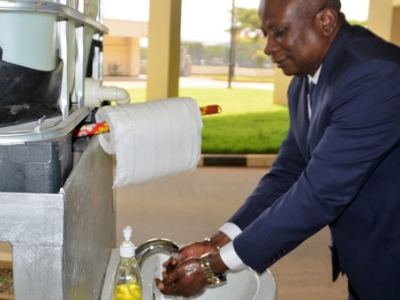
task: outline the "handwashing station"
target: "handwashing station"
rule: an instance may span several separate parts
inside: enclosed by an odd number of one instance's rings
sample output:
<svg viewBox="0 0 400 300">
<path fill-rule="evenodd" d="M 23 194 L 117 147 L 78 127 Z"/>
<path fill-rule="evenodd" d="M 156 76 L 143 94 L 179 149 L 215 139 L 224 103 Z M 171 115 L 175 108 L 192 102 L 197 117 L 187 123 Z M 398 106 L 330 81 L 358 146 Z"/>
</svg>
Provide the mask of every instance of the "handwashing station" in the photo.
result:
<svg viewBox="0 0 400 300">
<path fill-rule="evenodd" d="M 64 0 L 40 1 L 0 0 L 0 242 L 11 244 L 14 300 L 112 299 L 112 274 L 115 270 L 118 253 L 116 249 L 116 218 L 112 187 L 140 182 L 192 170 L 197 166 L 201 142 L 201 113 L 195 101 L 189 98 L 175 98 L 130 105 L 127 91 L 117 87 L 102 86 L 103 54 L 103 35 L 109 31 L 103 24 L 102 0 Z M 228 274 L 228 284 L 221 288 L 208 291 L 198 299 L 275 299 L 276 295 L 274 279 L 268 271 L 260 276 L 248 269 L 237 273 Z M 179 246 L 168 240 L 153 240 L 138 247 L 144 280 L 143 299 L 165 299 L 154 286 L 152 279 L 160 274 L 162 261 Z M 86 131 L 95 128 L 104 134 L 88 135 Z M 116 155 L 116 176 L 113 176 L 113 161 L 111 153 Z M 104 103 L 113 100 L 119 105 L 105 107 Z"/>
</svg>

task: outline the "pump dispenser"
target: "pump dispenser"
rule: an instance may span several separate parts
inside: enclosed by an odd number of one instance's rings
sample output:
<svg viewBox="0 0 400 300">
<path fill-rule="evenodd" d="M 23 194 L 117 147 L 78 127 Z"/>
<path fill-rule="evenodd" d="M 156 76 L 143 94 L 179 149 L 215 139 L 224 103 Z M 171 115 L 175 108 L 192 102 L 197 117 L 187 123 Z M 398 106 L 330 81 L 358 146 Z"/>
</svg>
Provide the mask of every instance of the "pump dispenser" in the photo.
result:
<svg viewBox="0 0 400 300">
<path fill-rule="evenodd" d="M 114 280 L 114 300 L 142 300 L 141 292 L 142 286 L 139 266 L 135 258 L 135 246 L 130 240 L 132 234 L 132 230 L 130 225 L 123 230 L 123 233 L 125 240 L 120 247 L 120 260 L 116 272 Z"/>
</svg>

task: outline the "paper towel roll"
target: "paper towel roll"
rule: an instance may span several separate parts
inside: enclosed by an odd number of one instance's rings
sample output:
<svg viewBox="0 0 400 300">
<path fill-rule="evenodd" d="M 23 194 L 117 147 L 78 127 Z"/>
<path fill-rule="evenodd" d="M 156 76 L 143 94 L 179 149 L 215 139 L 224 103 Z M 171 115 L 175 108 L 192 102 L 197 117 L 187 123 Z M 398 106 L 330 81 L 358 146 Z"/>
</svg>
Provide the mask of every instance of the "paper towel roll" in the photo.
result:
<svg viewBox="0 0 400 300">
<path fill-rule="evenodd" d="M 100 107 L 96 115 L 96 122 L 107 121 L 111 132 L 100 135 L 100 144 L 107 153 L 116 155 L 116 175 L 113 187 L 123 186 L 142 182 L 193 170 L 197 167 L 201 152 L 201 139 L 202 123 L 200 111 L 196 101 L 190 98 L 171 98 L 141 103 Z"/>
</svg>

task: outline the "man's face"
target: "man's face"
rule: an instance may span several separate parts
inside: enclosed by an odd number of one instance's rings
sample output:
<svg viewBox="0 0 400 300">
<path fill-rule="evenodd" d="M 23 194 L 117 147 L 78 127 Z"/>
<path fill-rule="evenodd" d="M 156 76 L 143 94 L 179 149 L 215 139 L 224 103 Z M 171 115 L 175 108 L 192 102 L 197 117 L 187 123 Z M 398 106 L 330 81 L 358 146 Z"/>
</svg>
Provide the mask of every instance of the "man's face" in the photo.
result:
<svg viewBox="0 0 400 300">
<path fill-rule="evenodd" d="M 287 75 L 305 76 L 309 74 L 313 75 L 320 65 L 327 50 L 325 40 L 321 32 L 322 30 L 315 12 L 314 14 L 307 12 L 312 8 L 307 8 L 302 5 L 303 1 L 293 0 L 261 0 L 259 12 L 261 23 L 261 27 L 264 32 L 267 40 L 264 52 L 271 56 L 272 60 Z"/>
</svg>

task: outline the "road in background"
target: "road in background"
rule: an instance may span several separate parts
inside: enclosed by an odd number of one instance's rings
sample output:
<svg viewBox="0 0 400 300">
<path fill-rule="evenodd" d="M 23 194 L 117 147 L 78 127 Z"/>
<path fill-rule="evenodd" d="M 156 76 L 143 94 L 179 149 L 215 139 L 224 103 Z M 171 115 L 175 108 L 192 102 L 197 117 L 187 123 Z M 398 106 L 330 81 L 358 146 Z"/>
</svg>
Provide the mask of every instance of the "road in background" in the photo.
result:
<svg viewBox="0 0 400 300">
<path fill-rule="evenodd" d="M 180 77 L 179 84 L 181 88 L 227 88 L 228 83 L 224 81 L 215 80 L 203 78 L 191 77 Z M 133 78 L 131 77 L 106 77 L 103 81 L 103 85 L 108 86 L 117 86 L 123 88 L 146 88 L 146 76 L 141 75 L 138 77 Z M 232 82 L 232 88 L 245 88 L 267 90 L 273 91 L 274 87 L 274 83 L 265 83 L 243 82 Z"/>
</svg>

